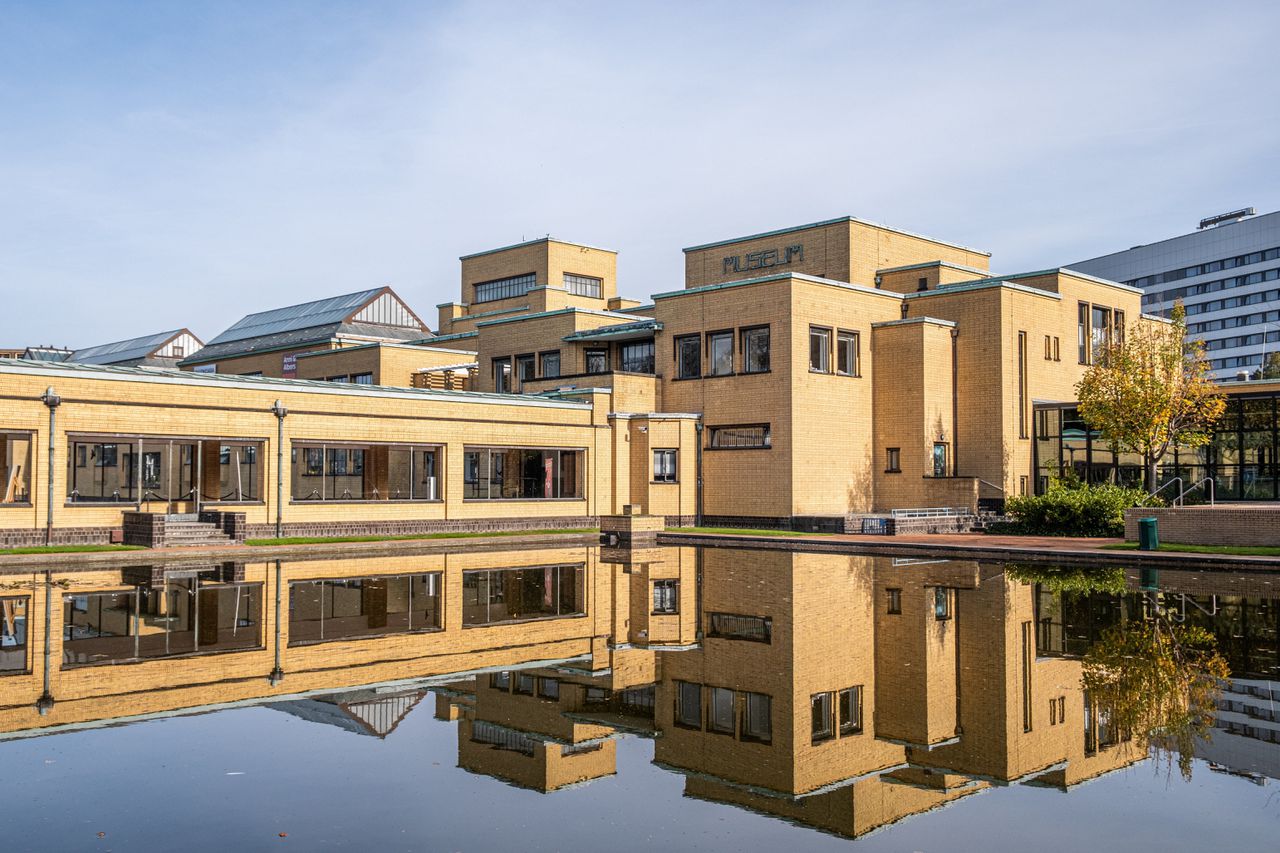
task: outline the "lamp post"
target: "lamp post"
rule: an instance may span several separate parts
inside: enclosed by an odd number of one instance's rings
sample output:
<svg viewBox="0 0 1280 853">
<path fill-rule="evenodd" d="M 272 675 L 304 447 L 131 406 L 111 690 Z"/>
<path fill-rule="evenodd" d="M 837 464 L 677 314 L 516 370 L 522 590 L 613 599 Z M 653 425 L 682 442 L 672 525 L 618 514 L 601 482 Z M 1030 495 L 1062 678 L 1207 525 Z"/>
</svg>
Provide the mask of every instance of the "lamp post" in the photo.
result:
<svg viewBox="0 0 1280 853">
<path fill-rule="evenodd" d="M 61 404 L 61 398 L 50 385 L 40 399 L 47 407 L 49 411 L 48 432 L 48 457 L 46 474 L 47 486 L 46 511 L 46 524 L 45 545 L 52 544 L 54 493 L 55 449 L 56 410 Z"/>
<path fill-rule="evenodd" d="M 283 440 L 284 420 L 288 413 L 287 409 L 280 400 L 276 400 L 270 410 L 277 419 L 277 462 L 276 467 L 277 481 L 275 534 L 277 538 L 282 537 L 282 520 L 284 481 L 283 474 Z"/>
</svg>

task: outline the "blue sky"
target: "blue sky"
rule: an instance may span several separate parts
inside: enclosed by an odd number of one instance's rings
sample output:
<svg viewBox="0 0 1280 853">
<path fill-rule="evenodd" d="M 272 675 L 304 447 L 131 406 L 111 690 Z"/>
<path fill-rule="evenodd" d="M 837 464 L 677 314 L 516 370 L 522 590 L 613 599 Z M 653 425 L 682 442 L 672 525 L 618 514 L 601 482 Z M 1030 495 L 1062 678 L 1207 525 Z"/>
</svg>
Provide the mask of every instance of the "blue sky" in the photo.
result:
<svg viewBox="0 0 1280 853">
<path fill-rule="evenodd" d="M 1201 217 L 1251 204 L 1261 212 L 1280 209 L 1280 75 L 1271 67 L 1280 30 L 1280 5 L 1272 3 L 646 3 L 156 2 L 0 3 L 0 345 L 88 345 L 184 325 L 209 338 L 247 312 L 384 284 L 393 286 L 432 323 L 435 304 L 458 298 L 458 255 L 546 234 L 618 249 L 621 292 L 636 298 L 682 285 L 682 246 L 848 214 L 990 250 L 998 272 L 1057 265 L 1192 230 Z"/>
</svg>

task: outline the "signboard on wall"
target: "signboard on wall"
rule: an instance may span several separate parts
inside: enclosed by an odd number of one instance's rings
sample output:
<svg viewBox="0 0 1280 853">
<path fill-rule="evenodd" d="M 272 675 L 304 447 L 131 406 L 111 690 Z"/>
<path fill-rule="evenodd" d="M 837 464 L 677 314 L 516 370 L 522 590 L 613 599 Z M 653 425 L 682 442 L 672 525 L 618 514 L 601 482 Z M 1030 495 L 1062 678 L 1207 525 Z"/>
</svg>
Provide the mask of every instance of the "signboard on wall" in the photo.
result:
<svg viewBox="0 0 1280 853">
<path fill-rule="evenodd" d="M 763 270 L 779 266 L 783 266 L 804 261 L 804 249 L 803 244 L 795 244 L 784 248 L 748 253 L 738 256 L 724 257 L 723 262 L 722 273 L 736 273 L 744 271 Z"/>
<path fill-rule="evenodd" d="M 285 378 L 296 378 L 297 370 L 297 354 L 290 353 L 283 356 L 282 361 L 282 376 Z"/>
</svg>

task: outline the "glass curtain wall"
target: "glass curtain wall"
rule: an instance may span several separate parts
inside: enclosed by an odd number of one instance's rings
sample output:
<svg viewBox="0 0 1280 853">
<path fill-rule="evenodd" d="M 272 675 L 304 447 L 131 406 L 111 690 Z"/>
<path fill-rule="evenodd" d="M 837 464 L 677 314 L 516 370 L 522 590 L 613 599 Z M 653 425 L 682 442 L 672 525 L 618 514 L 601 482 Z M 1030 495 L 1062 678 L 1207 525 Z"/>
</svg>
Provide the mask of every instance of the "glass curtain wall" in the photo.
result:
<svg viewBox="0 0 1280 853">
<path fill-rule="evenodd" d="M 329 641 L 441 630 L 443 626 L 441 605 L 442 583 L 440 572 L 413 575 L 294 581 L 289 585 L 289 646 L 296 646 Z"/>
<path fill-rule="evenodd" d="M 437 446 L 328 444 L 296 441 L 292 446 L 290 472 L 292 501 L 369 501 L 390 500 L 437 501 L 442 499 L 442 485 L 440 479 L 442 447 Z"/>
<path fill-rule="evenodd" d="M 464 499 L 484 499 L 533 500 L 583 497 L 583 450 L 477 447 L 466 447 L 464 459 Z"/>
<path fill-rule="evenodd" d="M 67 499 L 73 503 L 136 503 L 161 502 L 252 503 L 262 501 L 262 442 L 146 436 L 74 436 L 69 440 Z"/>
<path fill-rule="evenodd" d="M 555 565 L 537 567 L 467 571 L 463 572 L 463 627 L 471 627 L 518 621 L 583 616 L 585 612 L 585 571 L 583 565 Z"/>
</svg>

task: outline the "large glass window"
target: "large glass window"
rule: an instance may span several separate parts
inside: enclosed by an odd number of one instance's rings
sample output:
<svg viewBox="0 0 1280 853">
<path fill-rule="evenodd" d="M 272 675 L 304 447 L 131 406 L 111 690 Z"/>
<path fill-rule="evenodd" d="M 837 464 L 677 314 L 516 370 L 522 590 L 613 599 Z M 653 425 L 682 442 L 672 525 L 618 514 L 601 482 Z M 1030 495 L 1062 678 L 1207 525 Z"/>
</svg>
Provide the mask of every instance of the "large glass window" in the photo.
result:
<svg viewBox="0 0 1280 853">
<path fill-rule="evenodd" d="M 30 503 L 32 446 L 32 435 L 28 433 L 8 433 L 0 432 L 0 505 Z"/>
<path fill-rule="evenodd" d="M 28 612 L 29 600 L 24 597 L 0 597 L 0 674 L 27 671 L 28 622 Z"/>
<path fill-rule="evenodd" d="M 476 447 L 466 447 L 464 461 L 464 499 L 494 499 L 527 500 L 583 497 L 583 450 L 575 450 Z"/>
<path fill-rule="evenodd" d="M 716 449 L 738 449 L 767 448 L 771 447 L 770 425 L 766 424 L 754 425 L 720 426 L 708 428 L 709 440 L 708 448 Z"/>
<path fill-rule="evenodd" d="M 653 582 L 653 615 L 669 615 L 678 613 L 678 597 L 679 583 L 678 579 L 658 579 Z"/>
<path fill-rule="evenodd" d="M 583 565 L 553 565 L 522 568 L 464 571 L 463 576 L 462 603 L 462 619 L 464 628 L 520 621 L 575 617 L 585 615 L 585 578 Z"/>
<path fill-rule="evenodd" d="M 292 501 L 355 501 L 410 500 L 431 501 L 443 499 L 440 475 L 442 447 L 434 446 L 393 445 L 332 445 L 295 442 L 292 449 L 290 471 Z"/>
<path fill-rule="evenodd" d="M 742 373 L 761 373 L 770 371 L 770 330 L 768 326 L 744 329 L 741 333 L 742 363 Z"/>
<path fill-rule="evenodd" d="M 207 443 L 205 447 L 205 466 L 209 466 L 210 456 L 215 448 L 217 452 L 217 469 L 218 475 L 216 491 L 212 492 L 207 486 L 213 485 L 212 478 L 203 472 L 205 486 L 202 490 L 203 500 L 218 502 L 258 502 L 262 500 L 262 478 L 261 459 L 262 445 L 258 443 Z"/>
<path fill-rule="evenodd" d="M 261 583 L 217 583 L 190 576 L 171 578 L 158 585 L 144 586 L 128 591 L 64 595 L 63 600 L 63 668 L 69 668 L 213 652 L 225 652 L 261 648 Z"/>
<path fill-rule="evenodd" d="M 536 276 L 533 272 L 520 275 L 476 284 L 474 302 L 479 303 L 520 296 L 528 292 L 536 286 Z"/>
<path fill-rule="evenodd" d="M 619 348 L 620 362 L 620 369 L 625 372 L 653 374 L 655 370 L 655 345 L 653 340 L 623 343 Z"/>
<path fill-rule="evenodd" d="M 568 292 L 578 295 L 596 298 L 602 298 L 602 280 L 599 278 L 568 273 L 564 273 L 564 287 Z"/>
<path fill-rule="evenodd" d="M 707 342 L 709 362 L 709 374 L 714 376 L 729 375 L 733 373 L 734 360 L 733 355 L 733 334 L 730 330 L 722 332 L 715 332 L 707 334 Z"/>
<path fill-rule="evenodd" d="M 837 365 L 836 369 L 838 374 L 848 376 L 860 376 L 860 334 L 856 332 L 842 331 L 837 332 Z"/>
<path fill-rule="evenodd" d="M 295 581 L 289 583 L 289 646 L 323 642 L 438 630 L 442 629 L 442 575 L 438 572 L 424 574 Z"/>
<path fill-rule="evenodd" d="M 87 440 L 73 440 L 70 445 L 68 488 L 68 499 L 72 502 L 124 502 L 129 503 L 136 502 L 139 484 L 135 475 L 135 455 L 138 449 L 135 444 L 122 444 L 117 440 L 106 442 Z"/>
<path fill-rule="evenodd" d="M 831 330 L 826 328 L 811 327 L 809 332 L 810 348 L 810 371 L 825 373 L 830 373 L 831 339 Z"/>
<path fill-rule="evenodd" d="M 699 335 L 687 335 L 675 338 L 676 378 L 681 379 L 699 378 L 701 374 L 701 344 Z"/>
</svg>

